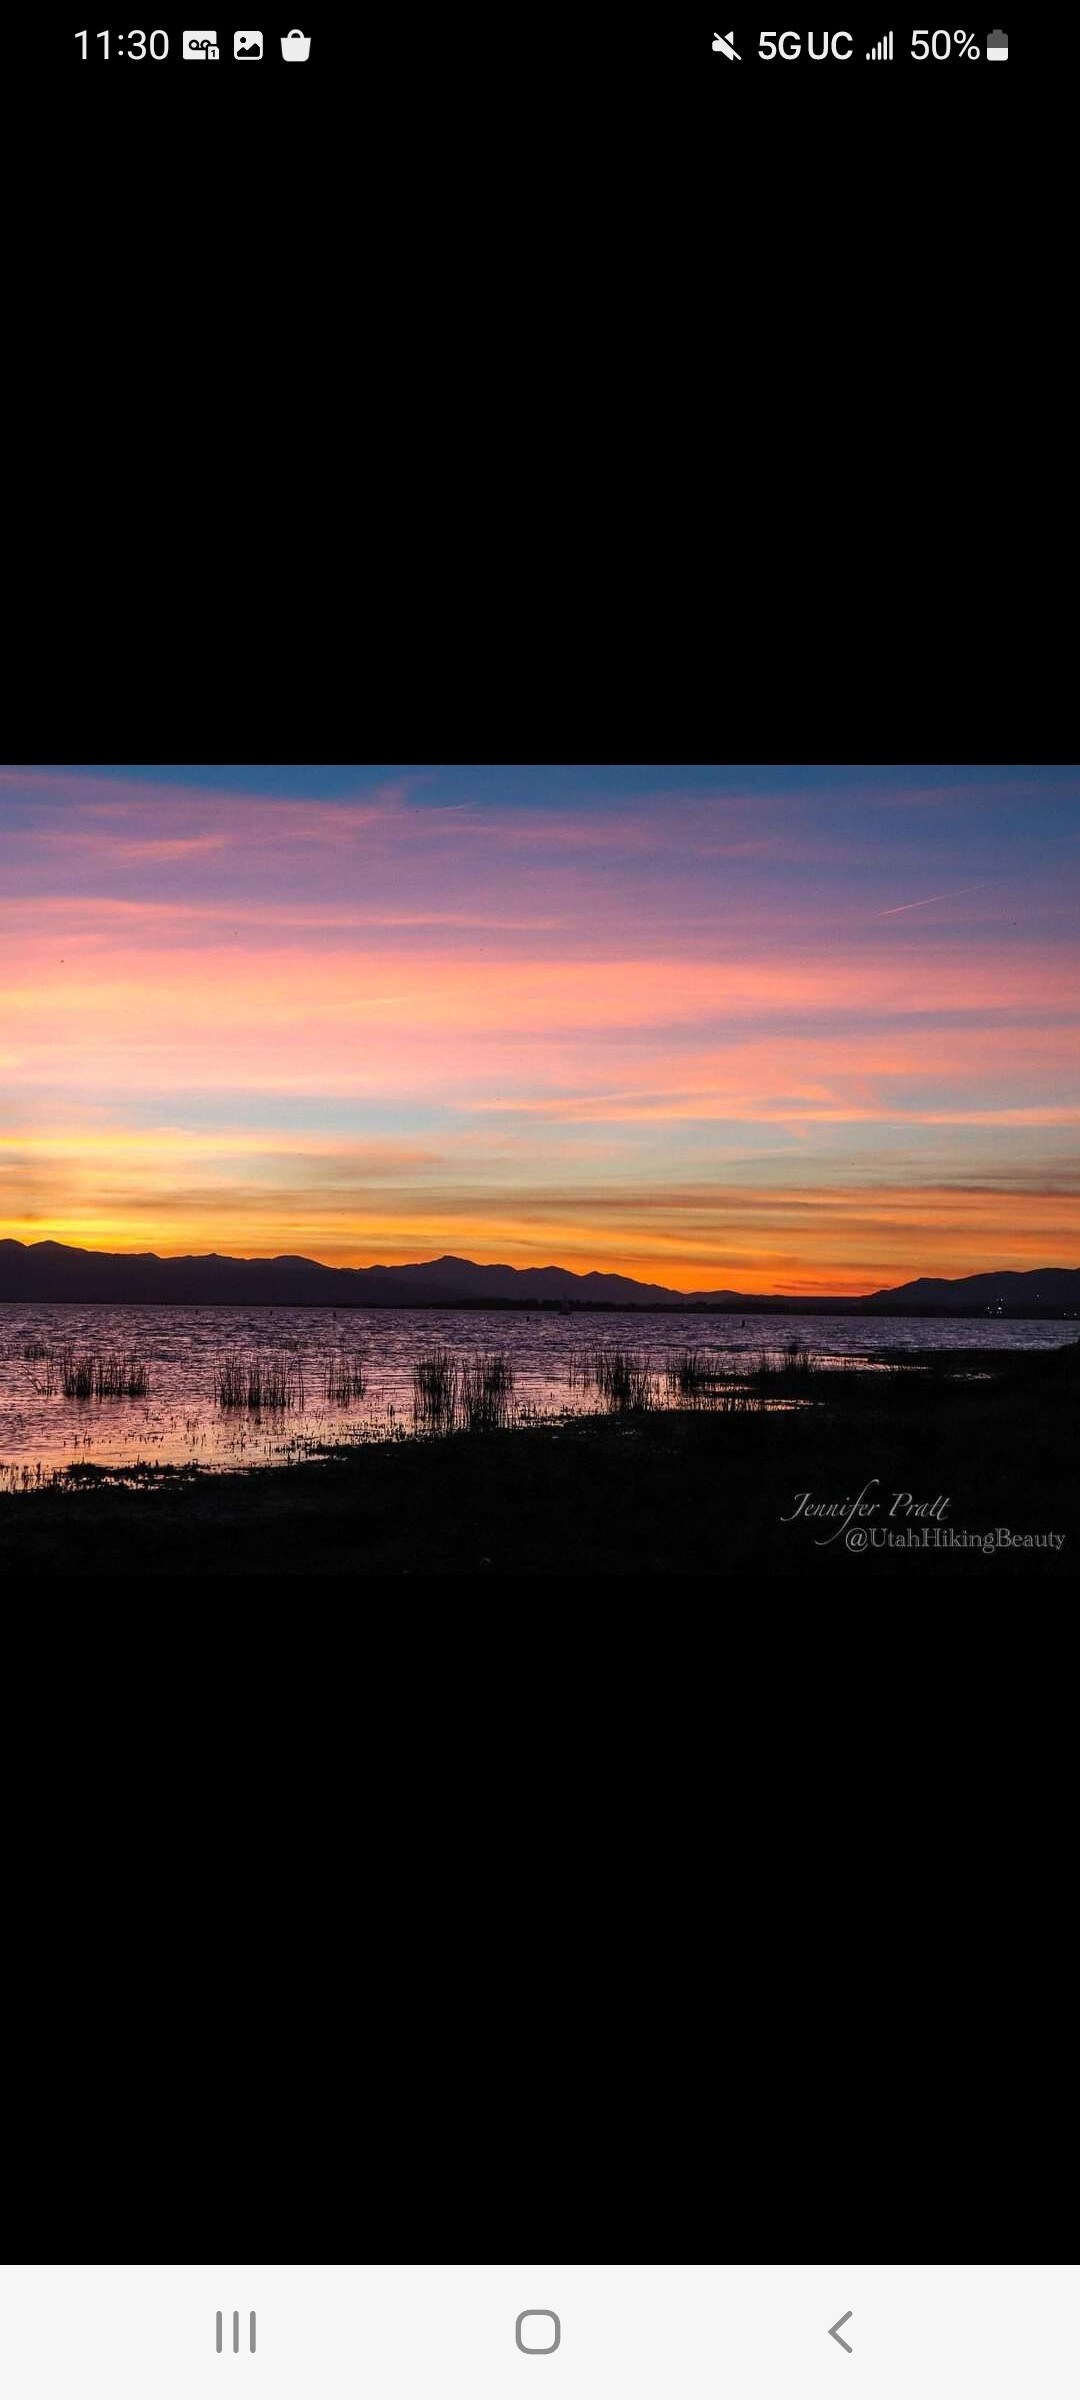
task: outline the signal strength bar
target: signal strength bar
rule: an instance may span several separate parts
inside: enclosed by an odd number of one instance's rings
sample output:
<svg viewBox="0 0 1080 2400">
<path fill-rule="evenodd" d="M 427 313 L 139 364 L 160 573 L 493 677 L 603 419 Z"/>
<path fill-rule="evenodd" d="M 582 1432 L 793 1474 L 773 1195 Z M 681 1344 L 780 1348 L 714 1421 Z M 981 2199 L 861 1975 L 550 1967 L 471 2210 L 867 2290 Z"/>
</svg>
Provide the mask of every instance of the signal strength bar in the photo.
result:
<svg viewBox="0 0 1080 2400">
<path fill-rule="evenodd" d="M 891 30 L 888 35 L 880 40 L 872 49 L 867 51 L 866 56 L 867 60 L 892 60 L 894 56 L 894 37 Z"/>
</svg>

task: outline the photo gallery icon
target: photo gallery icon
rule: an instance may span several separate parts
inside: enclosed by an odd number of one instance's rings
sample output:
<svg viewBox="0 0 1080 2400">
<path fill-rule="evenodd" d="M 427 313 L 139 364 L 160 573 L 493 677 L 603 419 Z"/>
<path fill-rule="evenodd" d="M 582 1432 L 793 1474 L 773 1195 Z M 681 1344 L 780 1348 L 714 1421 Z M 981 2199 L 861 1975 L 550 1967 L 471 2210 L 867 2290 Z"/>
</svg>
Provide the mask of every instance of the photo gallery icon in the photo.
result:
<svg viewBox="0 0 1080 2400">
<path fill-rule="evenodd" d="M 263 37 L 261 31 L 248 31 L 234 32 L 234 57 L 238 59 L 251 58 L 261 59 L 263 55 Z"/>
</svg>

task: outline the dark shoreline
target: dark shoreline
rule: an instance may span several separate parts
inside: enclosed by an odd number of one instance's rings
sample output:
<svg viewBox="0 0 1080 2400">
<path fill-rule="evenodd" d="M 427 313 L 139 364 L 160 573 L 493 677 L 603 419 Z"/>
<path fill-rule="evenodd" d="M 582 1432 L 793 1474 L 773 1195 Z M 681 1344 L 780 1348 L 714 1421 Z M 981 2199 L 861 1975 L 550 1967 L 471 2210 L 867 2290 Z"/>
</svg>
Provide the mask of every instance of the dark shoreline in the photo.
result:
<svg viewBox="0 0 1080 2400">
<path fill-rule="evenodd" d="M 799 1409 L 746 1415 L 662 1409 L 628 1417 L 583 1417 L 500 1432 L 374 1443 L 303 1463 L 226 1473 L 178 1470 L 120 1484 L 84 1468 L 73 1488 L 0 1494 L 0 1569 L 106 1569 L 150 1582 L 165 1574 L 347 1575 L 361 1592 L 367 1575 L 456 1574 L 482 1583 L 498 1572 L 595 1577 L 676 1574 L 727 1584 L 729 1575 L 860 1576 L 955 1576 L 1075 1571 L 1080 1515 L 1075 1432 L 1080 1386 L 1080 1342 L 1054 1350 L 906 1354 L 892 1374 L 817 1370 L 789 1385 Z M 984 1537 L 1000 1528 L 1032 1538 L 1031 1546 L 980 1548 L 955 1536 Z M 845 1525 L 842 1507 L 866 1485 L 865 1515 Z M 803 1492 L 836 1514 L 816 1519 L 797 1502 Z M 862 1530 L 868 1538 L 860 1551 L 847 1541 Z"/>
</svg>

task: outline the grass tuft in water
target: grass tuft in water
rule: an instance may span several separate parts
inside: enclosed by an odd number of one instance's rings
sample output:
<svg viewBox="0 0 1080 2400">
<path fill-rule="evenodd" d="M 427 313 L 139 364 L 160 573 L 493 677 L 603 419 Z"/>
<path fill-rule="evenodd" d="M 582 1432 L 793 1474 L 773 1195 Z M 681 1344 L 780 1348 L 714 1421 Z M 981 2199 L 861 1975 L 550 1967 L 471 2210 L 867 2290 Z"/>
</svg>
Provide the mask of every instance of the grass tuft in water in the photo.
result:
<svg viewBox="0 0 1080 2400">
<path fill-rule="evenodd" d="M 806 1387 L 814 1383 L 822 1373 L 815 1356 L 807 1346 L 794 1339 L 780 1349 L 760 1348 L 753 1373 L 754 1381 L 760 1386 L 771 1384 L 785 1391 Z"/>
<path fill-rule="evenodd" d="M 324 1387 L 325 1397 L 328 1402 L 341 1406 L 362 1398 L 365 1390 L 365 1376 L 362 1358 L 359 1354 L 341 1353 L 327 1361 Z"/>
<path fill-rule="evenodd" d="M 87 1399 L 144 1398 L 149 1390 L 149 1370 L 135 1352 L 79 1352 L 68 1348 L 61 1351 L 58 1362 L 62 1392 L 66 1398 Z"/>
<path fill-rule="evenodd" d="M 509 1426 L 512 1414 L 513 1376 L 512 1360 L 507 1352 L 491 1352 L 461 1361 L 459 1377 L 459 1391 L 462 1421 L 469 1430 L 494 1430 Z"/>
<path fill-rule="evenodd" d="M 448 1350 L 437 1347 L 417 1360 L 413 1368 L 413 1421 L 417 1430 L 432 1433 L 448 1433 L 453 1430 L 456 1419 L 458 1376 L 455 1360 Z"/>
<path fill-rule="evenodd" d="M 596 1388 L 608 1414 L 638 1413 L 656 1406 L 656 1390 L 650 1360 L 644 1355 L 615 1346 L 588 1350 L 571 1358 L 569 1376 L 571 1388 L 578 1384 Z"/>
<path fill-rule="evenodd" d="M 676 1405 L 691 1408 L 705 1408 L 728 1413 L 733 1413 L 750 1405 L 750 1398 L 737 1361 L 726 1358 L 722 1352 L 707 1349 L 683 1350 L 668 1357 L 666 1372 L 668 1398 Z"/>
<path fill-rule="evenodd" d="M 0 1493 L 12 1495 L 24 1492 L 49 1488 L 55 1480 L 56 1471 L 45 1468 L 39 1460 L 35 1466 L 10 1464 L 0 1465 Z"/>
<path fill-rule="evenodd" d="M 223 1409 L 241 1408 L 256 1414 L 305 1407 L 305 1389 L 303 1365 L 300 1355 L 283 1350 L 247 1356 L 235 1350 L 223 1353 L 214 1369 L 214 1394 L 218 1406 Z"/>
</svg>

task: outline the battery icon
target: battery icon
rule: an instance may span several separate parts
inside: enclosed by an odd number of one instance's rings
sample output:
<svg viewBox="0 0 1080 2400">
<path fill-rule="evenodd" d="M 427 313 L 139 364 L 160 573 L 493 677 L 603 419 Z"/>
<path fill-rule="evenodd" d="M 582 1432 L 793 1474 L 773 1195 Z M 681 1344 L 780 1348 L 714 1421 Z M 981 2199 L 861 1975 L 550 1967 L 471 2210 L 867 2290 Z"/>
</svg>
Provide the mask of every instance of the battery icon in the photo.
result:
<svg viewBox="0 0 1080 2400">
<path fill-rule="evenodd" d="M 988 59 L 995 60 L 1008 60 L 1008 41 L 1006 33 L 1000 29 L 996 29 L 989 35 L 986 54 Z"/>
</svg>

